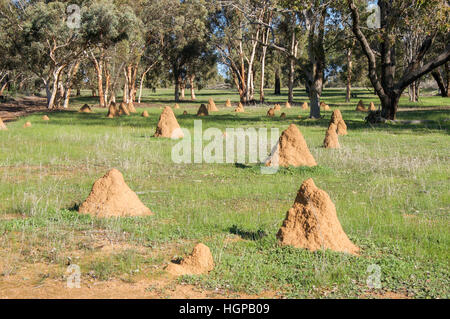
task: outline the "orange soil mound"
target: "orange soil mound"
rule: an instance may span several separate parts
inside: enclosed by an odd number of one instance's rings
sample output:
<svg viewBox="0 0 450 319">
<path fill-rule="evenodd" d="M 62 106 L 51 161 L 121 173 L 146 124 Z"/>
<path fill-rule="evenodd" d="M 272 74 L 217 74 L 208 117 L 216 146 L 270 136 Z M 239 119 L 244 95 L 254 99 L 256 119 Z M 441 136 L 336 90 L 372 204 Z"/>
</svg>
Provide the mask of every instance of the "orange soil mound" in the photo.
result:
<svg viewBox="0 0 450 319">
<path fill-rule="evenodd" d="M 144 110 L 141 115 L 141 116 L 146 118 L 150 116 L 149 115 L 147 111 L 145 110 Z"/>
<path fill-rule="evenodd" d="M 345 122 L 339 109 L 335 109 L 337 110 L 334 110 L 331 117 L 330 124 L 333 123 L 337 126 L 337 134 L 342 136 L 343 135 L 347 135 L 347 126 Z"/>
<path fill-rule="evenodd" d="M 274 109 L 275 111 L 280 110 L 281 110 L 281 106 L 279 104 L 275 104 Z"/>
<path fill-rule="evenodd" d="M 89 214 L 98 217 L 111 217 L 134 216 L 139 216 L 152 215 L 153 213 L 140 201 L 138 197 L 128 186 L 125 182 L 122 174 L 116 169 L 111 169 L 108 173 L 94 183 L 91 191 L 87 199 L 79 206 L 79 214 Z"/>
<path fill-rule="evenodd" d="M 131 100 L 127 105 L 127 107 L 130 113 L 137 113 L 137 111 L 134 106 L 134 104 Z"/>
<path fill-rule="evenodd" d="M 287 108 L 291 108 L 291 106 L 289 102 L 286 102 L 285 107 Z"/>
<path fill-rule="evenodd" d="M 305 101 L 302 105 L 302 109 L 304 110 L 308 109 L 308 103 L 306 102 Z"/>
<path fill-rule="evenodd" d="M 320 108 L 325 111 L 329 111 L 330 109 L 330 108 L 326 103 L 322 102 L 320 102 Z"/>
<path fill-rule="evenodd" d="M 32 126 L 31 122 L 27 121 L 23 126 L 25 128 L 31 127 Z"/>
<path fill-rule="evenodd" d="M 6 126 L 1 118 L 0 119 L 0 130 L 8 130 L 7 126 Z"/>
<path fill-rule="evenodd" d="M 331 122 L 327 130 L 323 144 L 324 147 L 327 148 L 340 148 L 340 145 L 338 139 L 337 129 L 337 125 Z"/>
<path fill-rule="evenodd" d="M 244 108 L 242 103 L 240 101 L 238 105 L 238 106 L 235 110 L 235 112 L 244 112 Z"/>
<path fill-rule="evenodd" d="M 107 118 L 113 118 L 117 116 L 118 114 L 118 112 L 117 107 L 115 102 L 111 102 L 109 106 L 108 112 L 107 114 Z"/>
<path fill-rule="evenodd" d="M 373 102 L 370 102 L 369 111 L 376 111 L 376 108 Z"/>
<path fill-rule="evenodd" d="M 205 104 L 201 104 L 200 108 L 198 109 L 197 116 L 208 116 L 209 114 L 207 107 L 206 108 Z"/>
<path fill-rule="evenodd" d="M 154 136 L 157 137 L 182 138 L 185 137 L 170 106 L 166 106 L 160 116 Z"/>
<path fill-rule="evenodd" d="M 215 112 L 219 111 L 218 108 L 217 108 L 215 103 L 211 97 L 208 101 L 208 103 L 207 108 L 209 112 Z"/>
<path fill-rule="evenodd" d="M 281 119 L 285 119 L 286 117 L 286 113 L 282 112 L 284 113 L 281 113 L 280 117 Z"/>
<path fill-rule="evenodd" d="M 130 115 L 130 111 L 129 111 L 127 106 L 123 101 L 119 106 L 119 110 L 118 114 L 121 115 Z"/>
<path fill-rule="evenodd" d="M 277 166 L 277 161 L 279 166 L 316 166 L 317 164 L 310 152 L 302 134 L 295 124 L 291 124 L 281 135 L 277 144 L 274 148 L 268 160 L 266 160 L 266 166 Z"/>
<path fill-rule="evenodd" d="M 232 107 L 232 105 L 230 99 L 227 99 L 225 105 L 227 107 Z"/>
<path fill-rule="evenodd" d="M 183 113 L 183 115 L 187 115 L 189 113 L 185 110 Z"/>
<path fill-rule="evenodd" d="M 209 271 L 213 270 L 214 266 L 213 256 L 212 255 L 209 248 L 205 245 L 199 242 L 194 248 L 191 254 L 185 258 L 178 264 L 172 263 L 167 266 L 166 270 L 170 273 L 177 276 L 185 275 L 200 274 L 208 273 Z"/>
<path fill-rule="evenodd" d="M 282 245 L 291 245 L 298 248 L 305 248 L 314 251 L 320 249 L 329 249 L 340 252 L 345 252 L 353 254 L 358 254 L 359 248 L 351 242 L 343 230 L 337 216 L 335 206 L 326 192 L 316 187 L 312 178 L 310 178 L 303 182 L 299 190 L 293 206 L 287 213 L 282 225 L 276 236 Z"/>
<path fill-rule="evenodd" d="M 174 106 L 174 109 L 179 109 L 180 107 L 178 103 L 177 102 Z"/>
<path fill-rule="evenodd" d="M 270 108 L 267 113 L 267 116 L 272 117 L 274 117 L 275 113 L 273 108 Z"/>
<path fill-rule="evenodd" d="M 91 113 L 92 111 L 89 105 L 87 104 L 83 105 L 80 109 L 79 112 L 86 113 Z"/>
<path fill-rule="evenodd" d="M 356 111 L 366 112 L 367 110 L 364 105 L 363 101 L 361 99 L 358 103 L 357 108 L 356 106 Z"/>
<path fill-rule="evenodd" d="M 49 121 L 50 120 L 48 116 L 46 115 L 45 114 L 42 118 L 42 120 L 47 121 Z"/>
</svg>

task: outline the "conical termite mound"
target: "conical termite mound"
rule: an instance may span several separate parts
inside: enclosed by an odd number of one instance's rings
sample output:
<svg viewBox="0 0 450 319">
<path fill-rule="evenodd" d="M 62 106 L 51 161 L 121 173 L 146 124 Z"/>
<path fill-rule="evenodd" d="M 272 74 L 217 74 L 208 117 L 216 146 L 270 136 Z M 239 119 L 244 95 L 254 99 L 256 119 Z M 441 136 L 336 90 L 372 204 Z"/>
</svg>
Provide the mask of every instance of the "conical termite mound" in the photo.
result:
<svg viewBox="0 0 450 319">
<path fill-rule="evenodd" d="M 324 102 L 320 102 L 320 109 L 324 111 L 329 111 L 330 109 L 329 105 L 328 105 Z"/>
<path fill-rule="evenodd" d="M 79 214 L 88 214 L 97 217 L 113 217 L 136 216 L 141 216 L 152 215 L 152 212 L 140 200 L 136 194 L 128 186 L 125 182 L 122 174 L 116 169 L 111 169 L 108 173 L 94 183 L 91 192 L 85 201 L 79 206 Z"/>
<path fill-rule="evenodd" d="M 118 116 L 118 111 L 117 106 L 115 102 L 111 102 L 109 106 L 108 112 L 107 114 L 107 118 L 113 118 L 117 116 Z"/>
<path fill-rule="evenodd" d="M 211 97 L 208 101 L 208 103 L 207 108 L 209 112 L 215 112 L 219 111 L 213 99 Z"/>
<path fill-rule="evenodd" d="M 279 104 L 275 104 L 274 109 L 276 111 L 281 110 L 281 105 Z"/>
<path fill-rule="evenodd" d="M 278 239 L 282 245 L 289 245 L 298 248 L 304 248 L 313 251 L 324 249 L 355 254 L 359 253 L 359 248 L 351 242 L 345 233 L 338 219 L 335 206 L 327 193 L 316 186 L 312 178 L 310 178 L 303 182 L 299 190 L 293 206 L 288 211 L 281 227 L 277 234 Z"/>
<path fill-rule="evenodd" d="M 7 126 L 6 126 L 1 117 L 0 118 L 0 130 L 8 130 Z"/>
<path fill-rule="evenodd" d="M 377 110 L 373 102 L 370 102 L 369 111 L 376 111 Z"/>
<path fill-rule="evenodd" d="M 235 112 L 244 112 L 244 107 L 242 103 L 240 101 L 238 105 L 238 106 L 235 110 Z"/>
<path fill-rule="evenodd" d="M 178 103 L 177 102 L 174 106 L 174 109 L 179 109 L 180 107 Z"/>
<path fill-rule="evenodd" d="M 292 166 L 316 166 L 317 164 L 309 150 L 306 142 L 302 134 L 296 125 L 292 124 L 284 131 L 283 131 L 277 143 L 271 153 L 265 164 L 267 166 L 285 166 L 283 167 Z"/>
<path fill-rule="evenodd" d="M 209 114 L 207 107 L 206 108 L 205 104 L 201 104 L 201 105 L 198 110 L 197 115 L 198 116 L 208 116 Z"/>
<path fill-rule="evenodd" d="M 334 110 L 331 117 L 330 124 L 333 123 L 336 125 L 337 129 L 337 134 L 342 136 L 348 134 L 347 131 L 347 126 L 345 122 L 339 109 L 335 109 L 337 110 Z"/>
<path fill-rule="evenodd" d="M 141 115 L 143 117 L 148 118 L 149 116 L 149 114 L 147 110 L 144 110 Z"/>
<path fill-rule="evenodd" d="M 131 100 L 129 103 L 128 101 L 127 107 L 130 113 L 137 113 L 137 111 L 135 107 L 133 102 Z"/>
<path fill-rule="evenodd" d="M 281 113 L 280 117 L 281 119 L 285 119 L 286 117 L 286 113 L 282 112 L 284 113 Z"/>
<path fill-rule="evenodd" d="M 126 115 L 130 115 L 130 111 L 129 111 L 126 103 L 122 102 L 121 104 L 120 102 L 119 109 L 118 113 L 120 116 L 125 114 Z"/>
<path fill-rule="evenodd" d="M 360 100 L 357 105 L 356 110 L 356 111 L 365 112 L 368 110 L 366 109 L 362 100 Z"/>
<path fill-rule="evenodd" d="M 327 148 L 340 148 L 337 131 L 337 125 L 333 123 L 330 123 L 328 128 L 326 132 L 325 138 L 323 144 L 324 147 Z"/>
<path fill-rule="evenodd" d="M 225 106 L 229 108 L 233 106 L 232 105 L 230 99 L 227 99 L 225 105 Z"/>
<path fill-rule="evenodd" d="M 287 101 L 285 105 L 286 108 L 291 108 L 291 104 Z"/>
<path fill-rule="evenodd" d="M 303 103 L 301 108 L 304 110 L 308 109 L 308 104 L 309 103 L 305 102 Z"/>
<path fill-rule="evenodd" d="M 275 115 L 274 109 L 272 108 L 270 108 L 267 112 L 267 116 L 270 117 L 274 117 Z"/>
<path fill-rule="evenodd" d="M 172 110 L 170 106 L 166 106 L 160 116 L 154 136 L 157 137 L 180 138 L 184 138 L 184 135 Z"/>
<path fill-rule="evenodd" d="M 86 113 L 90 113 L 92 112 L 91 108 L 88 104 L 84 104 L 80 109 L 79 112 Z"/>
<path fill-rule="evenodd" d="M 23 128 L 27 128 L 32 127 L 32 126 L 31 122 L 27 121 L 23 126 Z"/>
<path fill-rule="evenodd" d="M 193 275 L 204 274 L 210 272 L 214 267 L 214 260 L 209 248 L 205 245 L 199 242 L 194 248 L 191 254 L 183 259 L 179 264 L 171 263 L 167 266 L 166 270 L 173 275 L 177 276 L 186 275 Z"/>
<path fill-rule="evenodd" d="M 48 121 L 51 119 L 46 115 L 45 114 L 42 118 L 43 121 Z"/>
</svg>

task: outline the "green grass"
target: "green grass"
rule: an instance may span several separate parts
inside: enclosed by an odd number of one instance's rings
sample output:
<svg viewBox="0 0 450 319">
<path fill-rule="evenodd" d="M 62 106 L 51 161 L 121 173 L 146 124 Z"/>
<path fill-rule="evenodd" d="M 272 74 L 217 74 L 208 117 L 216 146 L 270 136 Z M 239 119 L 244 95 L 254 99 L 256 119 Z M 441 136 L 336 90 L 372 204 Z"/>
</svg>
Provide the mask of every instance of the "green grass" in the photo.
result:
<svg viewBox="0 0 450 319">
<path fill-rule="evenodd" d="M 50 113 L 50 122 L 41 121 L 42 114 L 35 114 L 8 124 L 9 130 L 0 132 L 0 242 L 12 250 L 0 249 L 2 258 L 15 251 L 22 252 L 11 269 L 38 262 L 58 265 L 63 271 L 74 250 L 90 251 L 89 235 L 100 231 L 109 238 L 144 248 L 148 254 L 172 245 L 178 257 L 189 253 L 195 242 L 203 242 L 211 248 L 217 267 L 207 276 L 184 277 L 179 279 L 207 289 L 224 288 L 234 291 L 258 294 L 270 289 L 285 297 L 357 297 L 372 292 L 367 286 L 367 267 L 372 264 L 380 265 L 382 289 L 416 297 L 450 298 L 449 252 L 450 170 L 449 110 L 434 110 L 399 112 L 397 118 L 430 120 L 421 124 L 389 124 L 370 126 L 364 123 L 365 114 L 353 111 L 360 97 L 366 104 L 379 101 L 366 90 L 358 90 L 358 97 L 349 104 L 344 103 L 344 90 L 326 89 L 323 100 L 332 107 L 339 106 L 348 125 L 349 135 L 340 138 L 341 150 L 328 150 L 321 147 L 331 112 L 325 112 L 323 120 L 313 121 L 306 119 L 309 113 L 297 107 L 307 98 L 302 90 L 295 91 L 296 107 L 282 110 L 288 115 L 286 120 L 265 117 L 267 107 L 246 107 L 246 113 L 236 114 L 223 106 L 228 97 L 236 104 L 239 96 L 232 91 L 204 90 L 197 93 L 197 102 L 180 103 L 181 109 L 175 110 L 180 126 L 193 131 L 196 108 L 212 96 L 221 110 L 203 119 L 203 128 L 261 127 L 285 129 L 291 123 L 298 124 L 319 167 L 313 168 L 286 168 L 273 175 L 261 175 L 258 164 L 173 164 L 170 150 L 178 141 L 152 138 L 162 106 L 174 104 L 171 90 L 158 89 L 156 94 L 145 91 L 143 102 L 148 104 L 149 119 L 138 114 L 114 119 L 105 119 L 106 110 L 96 109 L 91 115 L 75 112 L 84 103 L 94 104 L 98 101 L 87 96 L 72 99 L 72 110 Z M 327 191 L 335 204 L 341 224 L 353 242 L 362 248 L 361 256 L 356 257 L 332 252 L 313 252 L 278 245 L 275 235 L 302 182 L 311 176 L 318 187 Z M 99 219 L 78 215 L 75 208 L 88 196 L 93 182 L 113 167 L 119 168 L 128 184 L 156 215 L 143 218 Z M 84 276 L 105 280 L 123 275 L 132 276 L 133 271 L 150 262 L 155 265 L 153 272 L 158 272 L 174 257 L 168 253 L 146 258 L 132 251 L 126 251 L 121 254 L 79 261 Z M 401 99 L 401 108 L 450 106 L 450 98 L 422 97 L 420 104 L 409 103 L 406 97 Z M 267 95 L 267 103 L 286 102 L 285 90 L 282 96 Z M 23 218 L 1 219 L 2 214 L 21 214 Z M 21 128 L 25 121 L 31 121 L 33 126 L 27 129 Z M 239 241 L 227 240 L 236 237 L 244 239 Z M 186 108 L 190 114 L 181 115 Z"/>
</svg>

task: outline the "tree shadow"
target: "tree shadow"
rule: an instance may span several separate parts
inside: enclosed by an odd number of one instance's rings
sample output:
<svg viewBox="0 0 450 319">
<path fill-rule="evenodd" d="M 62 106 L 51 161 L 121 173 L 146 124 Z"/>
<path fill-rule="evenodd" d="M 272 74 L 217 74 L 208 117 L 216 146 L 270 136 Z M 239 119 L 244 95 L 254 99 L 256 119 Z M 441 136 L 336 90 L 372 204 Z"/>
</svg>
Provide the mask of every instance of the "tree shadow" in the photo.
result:
<svg viewBox="0 0 450 319">
<path fill-rule="evenodd" d="M 231 234 L 234 234 L 239 236 L 243 239 L 247 240 L 251 240 L 255 241 L 267 236 L 267 234 L 264 230 L 260 229 L 256 231 L 250 231 L 244 230 L 240 228 L 236 225 L 234 225 L 228 229 Z"/>
</svg>

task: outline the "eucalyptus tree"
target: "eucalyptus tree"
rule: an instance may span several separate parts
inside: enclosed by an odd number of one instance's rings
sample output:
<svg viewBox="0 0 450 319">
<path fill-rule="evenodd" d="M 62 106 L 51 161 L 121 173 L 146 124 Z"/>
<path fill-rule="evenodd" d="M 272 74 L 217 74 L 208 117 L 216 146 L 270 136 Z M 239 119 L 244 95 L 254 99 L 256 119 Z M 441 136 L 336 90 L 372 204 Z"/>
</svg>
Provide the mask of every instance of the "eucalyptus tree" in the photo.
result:
<svg viewBox="0 0 450 319">
<path fill-rule="evenodd" d="M 450 57 L 450 43 L 448 27 L 449 21 L 447 1 L 443 0 L 416 1 L 379 0 L 376 12 L 379 12 L 379 27 L 366 29 L 363 25 L 368 15 L 361 14 L 361 7 L 365 6 L 364 2 L 352 0 L 347 0 L 352 19 L 352 29 L 362 48 L 368 60 L 369 78 L 381 103 L 381 116 L 386 119 L 395 119 L 401 94 L 407 87 L 425 75 L 449 61 Z M 425 36 L 418 47 L 409 58 L 405 66 L 396 64 L 398 60 L 405 61 L 404 57 L 400 56 L 399 43 L 407 31 L 420 29 Z M 445 43 L 442 50 L 436 55 L 430 54 L 438 36 L 442 37 Z"/>
</svg>

